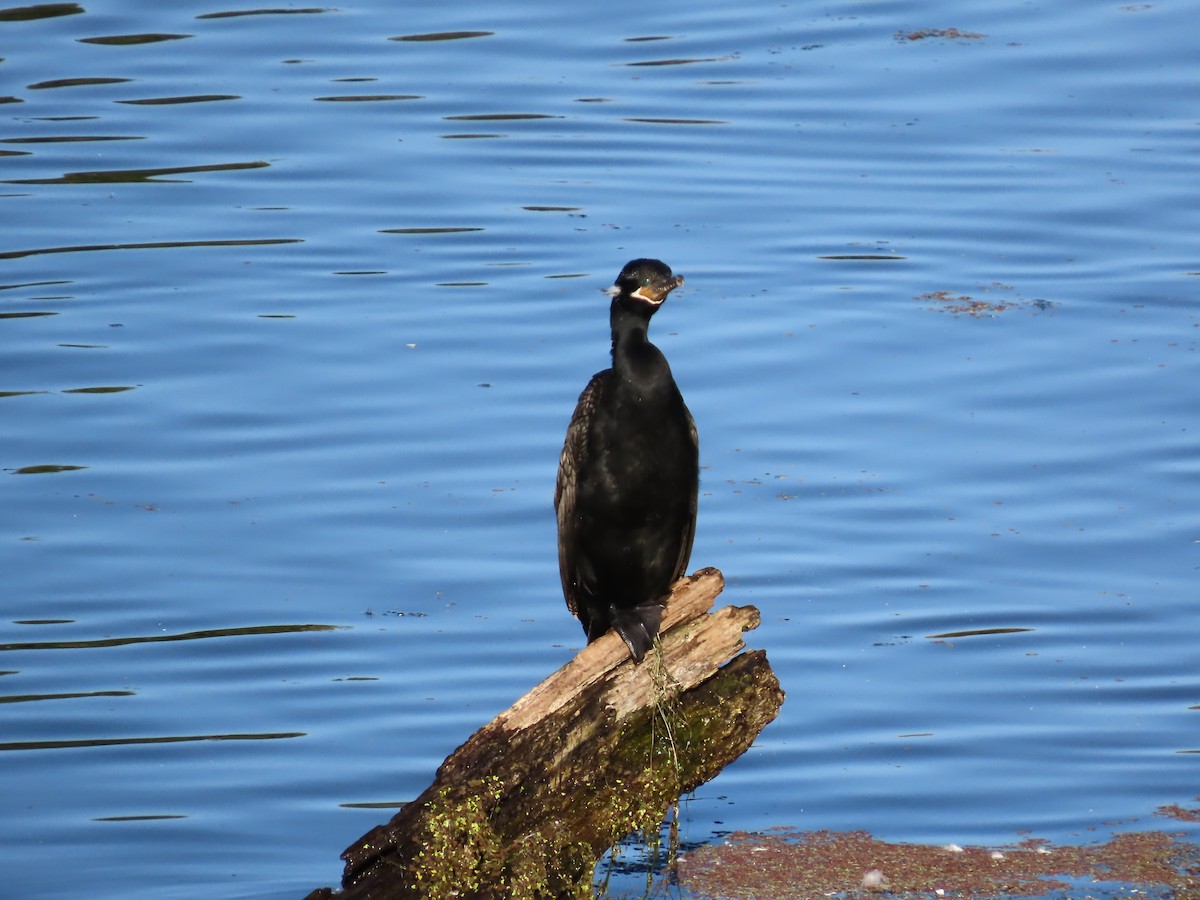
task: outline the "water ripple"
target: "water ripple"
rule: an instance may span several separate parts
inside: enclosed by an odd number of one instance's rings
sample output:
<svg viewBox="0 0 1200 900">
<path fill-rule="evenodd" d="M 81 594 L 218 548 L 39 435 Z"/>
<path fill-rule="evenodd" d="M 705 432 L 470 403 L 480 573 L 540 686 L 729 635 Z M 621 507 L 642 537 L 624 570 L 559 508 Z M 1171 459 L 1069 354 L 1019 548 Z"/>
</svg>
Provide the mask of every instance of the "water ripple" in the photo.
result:
<svg viewBox="0 0 1200 900">
<path fill-rule="evenodd" d="M 280 732 L 278 733 L 242 733 L 112 738 L 90 738 L 86 739 L 0 742 L 0 752 L 13 751 L 29 751 L 168 744 L 219 741 L 264 741 L 299 738 L 306 736 L 304 732 Z"/>
<path fill-rule="evenodd" d="M 262 161 L 215 164 L 124 170 L 75 172 L 54 178 L 13 179 L 3 183 L 18 184 L 118 184 L 127 183 L 174 182 L 187 183 L 186 179 L 169 178 L 165 176 L 225 171 L 234 171 L 269 167 L 269 163 Z"/>
<path fill-rule="evenodd" d="M 272 245 L 302 243 L 304 239 L 294 238 L 266 238 L 262 239 L 231 239 L 149 242 L 117 244 L 100 244 L 54 247 L 48 247 L 11 251 L 0 251 L 0 259 L 13 259 L 48 254 L 124 250 L 170 249 L 206 247 L 228 247 Z"/>
<path fill-rule="evenodd" d="M 207 20 L 280 15 L 278 16 L 319 14 L 331 11 L 326 8 L 257 8 L 253 9 L 222 11 L 197 15 L 195 18 L 199 20 Z"/>
<path fill-rule="evenodd" d="M 114 101 L 121 104 L 137 106 L 164 106 L 216 102 L 242 99 L 240 95 L 228 94 L 214 94 L 196 94 L 162 97 L 121 100 Z"/>
<path fill-rule="evenodd" d="M 0 143 L 21 144 L 43 144 L 89 142 L 120 141 L 145 140 L 144 136 L 122 135 L 50 135 L 44 136 L 9 138 L 0 139 Z"/>
<path fill-rule="evenodd" d="M 218 638 L 333 631 L 339 630 L 341 626 L 313 624 L 285 624 L 281 625 L 250 626 L 233 628 L 207 629 L 176 634 L 131 636 L 86 640 L 0 643 L 0 652 L 43 650 L 67 650 L 92 649 L 131 645 L 203 640 Z"/>
<path fill-rule="evenodd" d="M 148 44 L 191 38 L 192 34 L 168 33 L 142 33 L 136 34 L 99 36 L 77 39 L 82 43 L 110 46 L 124 46 Z"/>
<path fill-rule="evenodd" d="M 449 31 L 431 33 L 396 36 L 390 37 L 388 40 L 402 42 L 432 42 L 451 41 L 492 36 L 495 32 L 487 31 Z"/>
<path fill-rule="evenodd" d="M 30 84 L 26 87 L 31 90 L 40 90 L 70 87 L 103 85 L 127 83 L 133 80 L 129 78 L 113 77 L 81 77 L 77 78 L 55 79 Z"/>
</svg>

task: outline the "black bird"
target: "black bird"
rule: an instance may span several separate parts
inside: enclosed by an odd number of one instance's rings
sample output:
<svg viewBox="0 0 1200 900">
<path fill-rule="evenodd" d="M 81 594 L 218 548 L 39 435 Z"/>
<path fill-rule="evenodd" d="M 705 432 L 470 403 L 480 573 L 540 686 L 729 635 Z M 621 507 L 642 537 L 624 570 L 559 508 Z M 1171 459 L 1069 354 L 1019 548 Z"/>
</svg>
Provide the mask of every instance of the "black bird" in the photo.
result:
<svg viewBox="0 0 1200 900">
<path fill-rule="evenodd" d="M 650 320 L 672 290 L 685 282 L 658 259 L 635 259 L 626 264 L 609 292 L 613 366 L 594 375 L 582 393 L 568 427 L 559 465 L 555 495 L 560 575 L 567 606 L 582 624 L 590 643 L 614 627 L 639 663 L 657 636 L 666 595 L 688 565 L 695 531 L 699 474 L 697 429 L 673 378 L 665 356 L 646 336 Z"/>
</svg>

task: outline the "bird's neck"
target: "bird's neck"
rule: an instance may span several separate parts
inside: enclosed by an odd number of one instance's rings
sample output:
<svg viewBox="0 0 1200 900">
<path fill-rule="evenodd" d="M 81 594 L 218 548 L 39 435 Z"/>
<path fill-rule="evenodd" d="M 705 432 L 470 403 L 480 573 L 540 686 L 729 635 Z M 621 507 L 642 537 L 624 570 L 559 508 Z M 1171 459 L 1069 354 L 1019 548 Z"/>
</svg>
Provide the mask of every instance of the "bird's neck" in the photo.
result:
<svg viewBox="0 0 1200 900">
<path fill-rule="evenodd" d="M 633 390 L 637 398 L 641 400 L 657 395 L 672 384 L 669 366 L 659 349 L 648 339 L 648 327 L 651 314 L 645 308 L 624 303 L 619 298 L 614 301 L 611 314 L 613 367 L 619 377 L 620 383 Z"/>
<path fill-rule="evenodd" d="M 640 345 L 648 344 L 648 328 L 650 316 L 644 309 L 637 308 L 618 297 L 613 300 L 610 309 L 610 322 L 612 338 L 612 351 L 615 360 L 619 352 L 631 350 Z"/>
</svg>

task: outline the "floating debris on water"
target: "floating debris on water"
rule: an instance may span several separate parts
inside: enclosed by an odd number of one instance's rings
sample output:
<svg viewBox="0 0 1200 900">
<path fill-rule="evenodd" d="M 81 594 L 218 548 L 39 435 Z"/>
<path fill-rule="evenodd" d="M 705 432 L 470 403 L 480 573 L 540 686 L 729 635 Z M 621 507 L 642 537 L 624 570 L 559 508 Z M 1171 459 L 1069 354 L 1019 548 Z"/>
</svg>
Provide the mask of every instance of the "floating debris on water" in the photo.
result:
<svg viewBox="0 0 1200 900">
<path fill-rule="evenodd" d="M 962 39 L 977 40 L 987 36 L 981 33 L 967 32 L 952 27 L 944 29 L 924 29 L 908 32 L 903 31 L 895 33 L 895 39 L 902 42 L 907 41 L 915 41 L 927 39 L 958 40 Z"/>
<path fill-rule="evenodd" d="M 984 294 L 1001 295 L 984 298 L 969 294 L 962 294 L 949 290 L 939 290 L 918 295 L 913 299 L 928 304 L 926 308 L 932 310 L 957 316 L 969 316 L 975 318 L 993 317 L 1001 313 L 1018 309 L 1029 309 L 1041 312 L 1048 312 L 1056 307 L 1056 303 L 1040 298 L 1029 301 L 1022 299 L 1018 295 L 1002 296 L 1007 292 L 1013 291 L 1012 286 L 997 282 L 979 287 L 979 292 Z"/>
</svg>

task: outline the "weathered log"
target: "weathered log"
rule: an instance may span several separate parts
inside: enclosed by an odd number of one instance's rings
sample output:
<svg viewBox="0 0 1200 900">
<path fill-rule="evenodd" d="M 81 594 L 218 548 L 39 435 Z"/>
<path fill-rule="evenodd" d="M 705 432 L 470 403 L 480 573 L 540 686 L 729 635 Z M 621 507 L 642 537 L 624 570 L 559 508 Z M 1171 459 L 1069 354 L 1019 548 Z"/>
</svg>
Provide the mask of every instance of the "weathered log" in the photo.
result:
<svg viewBox="0 0 1200 900">
<path fill-rule="evenodd" d="M 387 823 L 370 831 L 342 854 L 346 863 L 340 900 L 402 900 L 451 897 L 590 897 L 594 863 L 611 845 L 638 829 L 656 832 L 668 807 L 740 756 L 777 713 L 784 696 L 762 650 L 745 652 L 741 633 L 758 626 L 758 611 L 752 607 L 727 607 L 708 613 L 724 584 L 720 571 L 708 567 L 678 582 L 667 602 L 659 642 L 642 664 L 633 664 L 621 639 L 610 631 L 478 731 L 441 764 L 432 785 Z M 328 888 L 311 893 L 310 900 L 335 896 Z"/>
</svg>

